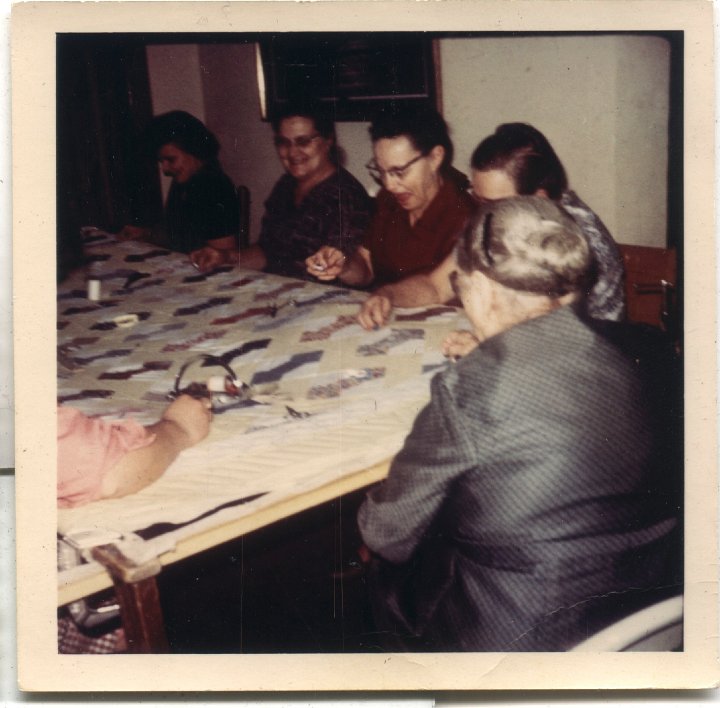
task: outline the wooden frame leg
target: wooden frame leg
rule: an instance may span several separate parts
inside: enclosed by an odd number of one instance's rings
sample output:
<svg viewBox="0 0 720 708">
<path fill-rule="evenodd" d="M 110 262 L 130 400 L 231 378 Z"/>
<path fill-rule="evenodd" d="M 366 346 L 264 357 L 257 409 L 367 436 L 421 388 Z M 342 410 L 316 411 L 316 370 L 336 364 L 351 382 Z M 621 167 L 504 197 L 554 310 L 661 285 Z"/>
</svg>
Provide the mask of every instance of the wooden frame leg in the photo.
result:
<svg viewBox="0 0 720 708">
<path fill-rule="evenodd" d="M 132 583 L 126 583 L 114 578 L 114 584 L 120 607 L 120 613 L 128 647 L 129 653 L 160 653 L 169 651 L 165 632 L 157 585 L 155 576 L 147 579 Z"/>
<path fill-rule="evenodd" d="M 159 561 L 154 559 L 139 565 L 129 558 L 114 544 L 95 547 L 92 552 L 93 558 L 102 564 L 108 571 L 113 579 L 114 585 L 120 606 L 120 612 L 129 652 L 134 653 L 158 653 L 167 652 L 169 648 L 166 637 L 156 578 L 161 569 Z"/>
</svg>

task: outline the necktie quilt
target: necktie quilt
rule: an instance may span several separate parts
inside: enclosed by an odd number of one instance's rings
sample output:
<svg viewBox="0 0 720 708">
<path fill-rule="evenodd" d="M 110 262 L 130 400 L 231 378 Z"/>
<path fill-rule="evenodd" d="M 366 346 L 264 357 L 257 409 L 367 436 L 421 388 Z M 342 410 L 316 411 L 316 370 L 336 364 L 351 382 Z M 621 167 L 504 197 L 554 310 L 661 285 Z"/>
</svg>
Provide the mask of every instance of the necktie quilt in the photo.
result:
<svg viewBox="0 0 720 708">
<path fill-rule="evenodd" d="M 100 300 L 88 301 L 83 270 L 74 273 L 58 288 L 58 401 L 104 419 L 134 418 L 145 425 L 155 422 L 168 404 L 181 368 L 190 362 L 183 374 L 183 383 L 205 383 L 229 366 L 242 386 L 242 397 L 221 396 L 214 401 L 214 418 L 209 438 L 181 454 L 161 479 L 140 492 L 121 499 L 99 501 L 78 508 L 58 510 L 60 533 L 95 527 L 137 533 L 147 539 L 171 535 L 177 540 L 390 459 L 400 448 L 418 412 L 428 402 L 430 377 L 446 365 L 440 343 L 450 330 L 468 327 L 462 312 L 451 307 L 437 306 L 398 311 L 388 326 L 367 333 L 354 318 L 365 295 L 349 289 L 227 267 L 199 275 L 186 257 L 139 242 L 116 242 L 109 237 L 86 243 L 86 252 L 101 286 Z"/>
</svg>

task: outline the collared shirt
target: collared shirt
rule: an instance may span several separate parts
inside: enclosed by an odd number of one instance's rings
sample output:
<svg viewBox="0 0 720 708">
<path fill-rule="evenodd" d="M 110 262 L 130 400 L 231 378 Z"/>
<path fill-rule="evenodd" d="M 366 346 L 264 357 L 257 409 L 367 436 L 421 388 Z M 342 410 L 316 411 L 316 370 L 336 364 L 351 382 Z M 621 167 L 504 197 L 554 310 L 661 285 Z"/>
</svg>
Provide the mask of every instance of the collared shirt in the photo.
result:
<svg viewBox="0 0 720 708">
<path fill-rule="evenodd" d="M 263 251 L 267 260 L 266 272 L 309 280 L 304 261 L 321 247 L 326 245 L 338 248 L 348 257 L 356 250 L 370 221 L 371 209 L 371 200 L 363 186 L 345 169 L 339 168 L 335 173 L 314 187 L 297 206 L 294 201 L 295 179 L 286 174 L 277 182 L 266 202 L 258 244 Z"/>
<path fill-rule="evenodd" d="M 415 274 L 428 272 L 441 263 L 453 249 L 458 236 L 473 208 L 473 200 L 459 185 L 456 179 L 446 179 L 435 197 L 417 222 L 411 226 L 408 213 L 389 192 L 383 189 L 378 193 L 375 217 L 362 245 L 370 251 L 374 274 L 373 285 L 377 286 L 394 282 Z"/>
</svg>

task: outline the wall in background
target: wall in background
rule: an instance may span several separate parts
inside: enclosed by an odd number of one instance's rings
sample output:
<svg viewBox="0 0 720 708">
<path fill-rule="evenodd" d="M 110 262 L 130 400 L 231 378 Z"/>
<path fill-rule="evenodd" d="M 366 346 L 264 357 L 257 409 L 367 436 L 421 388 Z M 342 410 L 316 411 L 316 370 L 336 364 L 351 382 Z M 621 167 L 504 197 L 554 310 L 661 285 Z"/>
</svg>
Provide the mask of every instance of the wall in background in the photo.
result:
<svg viewBox="0 0 720 708">
<path fill-rule="evenodd" d="M 204 122 L 206 121 L 205 108 L 203 97 L 203 81 L 201 75 L 198 45 L 167 45 L 148 45 L 146 52 L 147 56 L 148 72 L 153 110 L 154 116 L 173 110 L 185 110 Z M 161 181 L 162 185 L 163 197 L 166 198 L 170 185 L 170 180 L 163 177 Z"/>
<path fill-rule="evenodd" d="M 621 241 L 643 245 L 665 245 L 654 241 L 665 234 L 667 215 L 667 175 L 670 54 L 667 42 L 661 39 L 646 37 L 639 41 L 614 40 L 617 47 L 615 73 L 617 104 L 615 108 L 614 181 L 614 219 Z"/>
<path fill-rule="evenodd" d="M 253 243 L 259 235 L 264 202 L 282 171 L 272 141 L 272 131 L 270 125 L 261 119 L 255 60 L 256 46 L 252 43 L 233 45 L 202 45 L 200 54 L 204 81 L 204 94 L 208 127 L 217 135 L 222 147 L 220 155 L 221 161 L 228 174 L 235 183 L 245 185 L 250 189 L 251 207 L 250 236 Z"/>
<path fill-rule="evenodd" d="M 440 41 L 444 115 L 453 129 L 457 167 L 467 167 L 475 145 L 500 123 L 518 121 L 531 123 L 545 134 L 563 162 L 572 188 L 600 215 L 618 242 L 660 246 L 666 245 L 666 199 L 669 86 L 669 44 L 664 40 L 652 36 L 588 36 L 449 39 Z"/>
<path fill-rule="evenodd" d="M 572 187 L 595 209 L 619 242 L 657 246 L 666 244 L 667 161 L 670 45 L 658 37 L 626 35 L 596 35 L 588 36 L 538 36 L 440 39 L 439 43 L 443 112 L 451 128 L 456 150 L 455 166 L 467 172 L 471 153 L 478 142 L 502 122 L 519 121 L 530 122 L 547 135 L 565 165 Z M 282 170 L 272 145 L 270 125 L 261 121 L 257 86 L 255 44 L 149 45 L 148 60 L 154 112 L 184 109 L 202 118 L 222 143 L 221 160 L 232 181 L 247 185 L 252 193 L 251 240 L 257 239 L 265 199 Z M 371 192 L 377 189 L 363 167 L 371 155 L 366 123 L 342 123 L 337 126 L 338 140 L 346 156 L 345 165 Z"/>
</svg>

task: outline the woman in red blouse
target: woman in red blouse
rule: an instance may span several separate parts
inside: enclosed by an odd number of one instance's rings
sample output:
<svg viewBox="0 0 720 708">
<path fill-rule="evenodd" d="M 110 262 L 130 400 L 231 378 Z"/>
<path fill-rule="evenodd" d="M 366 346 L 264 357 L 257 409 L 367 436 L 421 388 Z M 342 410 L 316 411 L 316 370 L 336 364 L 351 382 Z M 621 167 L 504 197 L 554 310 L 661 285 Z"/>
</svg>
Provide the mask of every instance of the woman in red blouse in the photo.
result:
<svg viewBox="0 0 720 708">
<path fill-rule="evenodd" d="M 472 201 L 466 192 L 467 179 L 451 166 L 453 148 L 445 121 L 436 111 L 401 108 L 387 112 L 374 121 L 370 129 L 374 158 L 366 167 L 382 188 L 376 197 L 376 212 L 362 245 L 353 256 L 347 257 L 335 248 L 326 245 L 305 261 L 308 271 L 320 280 L 328 281 L 338 278 L 347 285 L 358 287 L 391 283 L 411 275 L 430 271 L 451 252 L 458 234 L 472 210 Z"/>
</svg>

